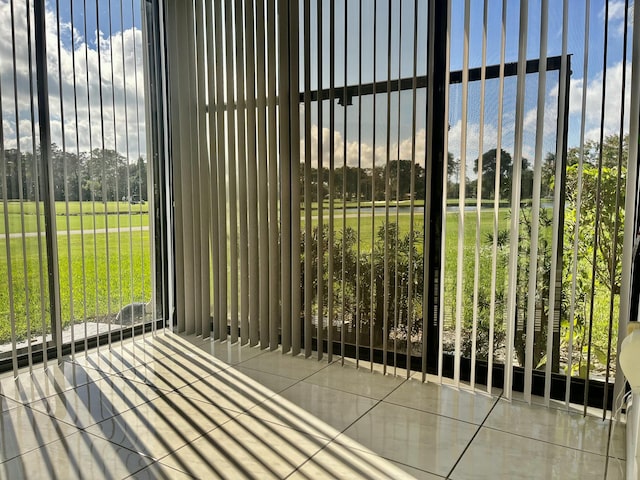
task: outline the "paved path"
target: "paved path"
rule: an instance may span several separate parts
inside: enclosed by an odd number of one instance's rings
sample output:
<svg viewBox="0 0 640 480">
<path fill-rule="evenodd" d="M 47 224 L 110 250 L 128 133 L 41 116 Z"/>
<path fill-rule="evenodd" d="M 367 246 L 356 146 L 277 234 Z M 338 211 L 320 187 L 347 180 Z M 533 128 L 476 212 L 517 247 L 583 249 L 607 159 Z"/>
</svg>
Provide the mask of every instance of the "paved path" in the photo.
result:
<svg viewBox="0 0 640 480">
<path fill-rule="evenodd" d="M 84 230 L 72 230 L 67 233 L 67 229 L 58 230 L 57 235 L 60 236 L 66 236 L 68 233 L 72 235 L 91 234 L 118 233 L 117 227 L 107 229 L 103 228 L 94 230 L 90 228 Z M 148 231 L 150 227 L 146 226 L 138 226 L 136 227 L 121 227 L 120 230 L 121 233 Z M 9 239 L 22 238 L 22 232 L 14 233 L 9 234 Z M 26 232 L 24 236 L 27 238 L 37 237 L 40 233 L 36 232 Z M 4 240 L 6 236 L 3 232 L 0 236 L 0 239 Z M 41 232 L 40 235 L 45 236 L 45 232 Z"/>
</svg>

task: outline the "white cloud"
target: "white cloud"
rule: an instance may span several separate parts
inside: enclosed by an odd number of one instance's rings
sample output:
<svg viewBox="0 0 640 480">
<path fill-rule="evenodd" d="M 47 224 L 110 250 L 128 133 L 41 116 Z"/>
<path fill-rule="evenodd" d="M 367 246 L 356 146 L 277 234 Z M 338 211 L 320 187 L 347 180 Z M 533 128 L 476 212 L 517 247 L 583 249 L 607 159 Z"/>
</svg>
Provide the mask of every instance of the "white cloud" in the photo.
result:
<svg viewBox="0 0 640 480">
<path fill-rule="evenodd" d="M 571 117 L 569 121 L 579 123 L 582 110 L 582 96 L 586 89 L 585 120 L 585 139 L 595 140 L 599 139 L 600 130 L 603 76 L 602 70 L 593 78 L 589 80 L 585 88 L 583 79 L 571 79 L 569 111 Z M 619 62 L 607 68 L 604 119 L 604 132 L 605 136 L 619 131 L 620 125 L 620 114 L 623 103 L 622 94 L 622 75 L 623 63 Z M 631 72 L 631 65 L 630 61 L 627 65 L 626 85 L 624 103 L 625 112 L 629 112 L 631 96 L 630 88 Z"/>
<path fill-rule="evenodd" d="M 473 171 L 474 160 L 478 157 L 480 131 L 480 127 L 479 123 L 468 123 L 466 135 L 466 176 L 470 178 L 475 178 Z M 462 123 L 459 119 L 450 129 L 448 143 L 450 152 L 455 159 L 460 158 L 462 142 Z M 482 150 L 485 152 L 497 146 L 497 130 L 495 126 L 486 122 L 484 126 L 483 143 Z M 503 131 L 503 137 L 509 132 Z"/>
<path fill-rule="evenodd" d="M 114 148 L 126 157 L 127 151 L 127 138 L 130 161 L 135 161 L 138 154 L 146 156 L 142 33 L 140 29 L 131 27 L 110 36 L 104 32 L 92 32 L 93 37 L 99 39 L 101 52 L 99 58 L 95 40 L 83 38 L 82 25 L 75 25 L 74 33 L 75 51 L 71 50 L 71 24 L 65 23 L 61 24 L 62 45 L 58 45 L 57 19 L 54 12 L 49 9 L 46 13 L 46 30 L 49 101 L 52 141 L 58 145 L 62 146 L 61 96 L 63 101 L 65 142 L 68 151 L 76 152 L 76 131 L 81 151 L 88 151 L 91 143 L 91 148 Z M 11 4 L 6 0 L 0 0 L 0 29 L 5 37 L 0 44 L 0 70 L 2 78 L 3 127 L 7 149 L 15 145 L 15 113 L 13 71 L 14 67 L 11 36 L 12 20 Z M 27 44 L 26 10 L 23 2 L 15 1 L 16 60 L 15 65 L 17 80 L 18 112 L 20 119 L 21 147 L 31 151 L 29 71 Z M 88 88 L 90 103 L 86 102 Z M 76 79 L 74 100 L 74 74 Z M 33 35 L 33 14 L 31 25 Z"/>
<path fill-rule="evenodd" d="M 609 1 L 609 8 L 608 17 L 611 30 L 618 36 L 622 36 L 624 33 L 625 0 Z M 630 33 L 633 25 L 633 13 L 634 5 L 632 3 L 629 7 L 627 25 Z M 600 13 L 600 17 L 603 21 L 605 18 L 605 8 L 604 5 Z"/>
</svg>

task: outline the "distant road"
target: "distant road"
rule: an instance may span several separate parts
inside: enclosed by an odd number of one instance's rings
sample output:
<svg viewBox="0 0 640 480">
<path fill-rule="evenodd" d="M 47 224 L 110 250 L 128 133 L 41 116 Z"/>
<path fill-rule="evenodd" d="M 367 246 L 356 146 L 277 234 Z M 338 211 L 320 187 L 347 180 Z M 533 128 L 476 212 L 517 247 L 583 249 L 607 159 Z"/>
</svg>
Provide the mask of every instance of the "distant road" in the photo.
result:
<svg viewBox="0 0 640 480">
<path fill-rule="evenodd" d="M 70 235 L 91 234 L 118 233 L 117 227 L 108 229 L 104 228 L 98 229 L 72 230 L 68 232 L 67 231 L 66 229 L 58 230 L 57 235 L 60 236 L 65 236 L 69 233 Z M 119 232 L 125 233 L 130 231 L 133 232 L 148 231 L 149 227 L 147 226 L 137 226 L 135 227 L 121 227 Z M 38 232 L 28 232 L 24 234 L 25 238 L 32 238 L 39 236 Z M 22 238 L 22 232 L 8 234 L 10 239 Z M 0 239 L 6 239 L 6 234 L 0 234 Z M 45 232 L 41 232 L 40 235 L 45 236 Z"/>
</svg>

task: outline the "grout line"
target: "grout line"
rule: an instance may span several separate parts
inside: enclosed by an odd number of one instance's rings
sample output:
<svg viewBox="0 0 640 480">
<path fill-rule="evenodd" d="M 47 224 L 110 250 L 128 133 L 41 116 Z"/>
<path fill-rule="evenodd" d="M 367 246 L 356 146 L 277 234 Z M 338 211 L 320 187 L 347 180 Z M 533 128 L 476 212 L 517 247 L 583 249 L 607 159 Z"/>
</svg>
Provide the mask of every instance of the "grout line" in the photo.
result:
<svg viewBox="0 0 640 480">
<path fill-rule="evenodd" d="M 446 476 L 447 479 L 449 479 L 462 458 L 469 448 L 476 437 L 495 408 L 502 397 L 503 393 L 502 391 L 497 398 L 489 411 L 466 446 Z"/>
<path fill-rule="evenodd" d="M 491 430 L 509 435 L 512 435 L 521 438 L 554 446 L 555 447 L 564 448 L 582 453 L 604 457 L 607 455 L 603 453 L 599 453 L 591 451 L 578 448 L 573 446 L 556 443 L 546 440 L 535 438 L 521 434 L 507 431 L 497 428 L 488 426 L 484 426 L 484 428 Z M 612 458 L 618 458 L 610 454 L 609 456 Z M 621 458 L 622 461 L 626 461 L 626 459 Z"/>
<path fill-rule="evenodd" d="M 318 454 L 326 449 L 330 444 L 334 443 L 337 438 L 366 415 L 379 405 L 390 395 L 403 385 L 408 380 L 405 378 L 396 386 L 383 397 L 380 399 L 373 405 L 344 428 L 336 435 L 329 439 L 329 441 L 317 451 L 294 469 L 286 478 L 288 478 L 310 461 Z M 387 459 L 381 455 L 377 454 L 379 457 Z M 353 448 L 347 446 L 350 450 Z"/>
<path fill-rule="evenodd" d="M 391 405 L 408 409 L 418 412 L 432 415 L 440 417 L 475 426 L 481 426 L 482 424 L 478 424 L 472 421 L 465 420 L 445 414 L 424 410 L 416 407 L 404 405 L 403 404 L 384 400 L 384 403 Z M 492 405 L 490 410 L 493 409 L 493 405 Z M 486 420 L 486 416 L 482 421 Z"/>
</svg>

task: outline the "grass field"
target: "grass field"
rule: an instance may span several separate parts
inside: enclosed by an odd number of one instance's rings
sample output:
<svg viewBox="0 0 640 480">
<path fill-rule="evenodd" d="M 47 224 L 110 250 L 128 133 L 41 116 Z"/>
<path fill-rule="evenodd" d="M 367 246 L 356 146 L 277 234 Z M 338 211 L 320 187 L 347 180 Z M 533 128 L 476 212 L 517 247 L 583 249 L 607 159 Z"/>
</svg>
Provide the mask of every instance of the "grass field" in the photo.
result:
<svg viewBox="0 0 640 480">
<path fill-rule="evenodd" d="M 147 231 L 136 231 L 131 236 L 127 230 L 121 233 L 72 235 L 70 245 L 65 235 L 58 238 L 58 246 L 62 316 L 65 327 L 73 317 L 77 321 L 117 313 L 121 306 L 134 302 L 148 302 L 151 296 L 149 236 Z M 26 338 L 28 318 L 33 330 L 42 331 L 42 314 L 47 324 L 49 314 L 47 272 L 40 273 L 38 238 L 25 238 L 26 255 L 23 255 L 23 241 L 19 238 L 10 240 L 12 273 L 11 271 L 17 339 Z M 0 291 L 0 343 L 10 340 L 10 323 L 9 282 Z M 3 256 L 0 260 L 0 278 L 9 278 L 7 266 L 5 239 L 1 239 L 0 247 Z M 46 250 L 42 241 L 42 257 L 46 270 Z M 110 246 L 107 254 L 107 239 Z M 84 256 L 82 251 L 84 242 Z"/>
<path fill-rule="evenodd" d="M 69 230 L 73 231 L 82 229 L 86 231 L 94 229 L 117 228 L 119 223 L 120 228 L 149 226 L 148 211 L 148 204 L 130 204 L 126 202 L 96 202 L 84 201 L 82 202 L 69 202 L 68 206 L 63 202 L 56 202 L 56 227 L 59 232 Z M 44 231 L 45 223 L 43 205 L 36 206 L 35 202 L 24 202 L 8 201 L 7 216 L 10 234 L 20 234 L 24 228 L 25 233 L 33 233 L 38 231 L 38 213 L 40 222 L 40 231 Z M 5 235 L 4 204 L 0 202 L 0 235 Z M 69 213 L 67 217 L 67 208 Z"/>
<path fill-rule="evenodd" d="M 87 202 L 83 202 L 80 215 L 80 202 L 56 203 L 62 316 L 67 326 L 72 320 L 97 319 L 116 314 L 121 307 L 132 302 L 147 302 L 151 299 L 149 231 L 140 228 L 149 225 L 148 205 L 131 205 L 125 202 L 95 203 Z M 20 203 L 10 202 L 7 214 L 10 230 L 11 272 L 17 340 L 26 338 L 28 318 L 32 332 L 42 333 L 42 322 L 49 323 L 47 272 L 40 269 L 41 262 L 46 266 L 46 250 L 43 237 L 33 235 L 21 238 L 23 217 L 25 233 L 37 233 L 36 210 L 34 203 L 23 203 L 21 214 Z M 456 303 L 459 281 L 463 291 L 462 306 L 463 317 L 474 310 L 472 290 L 474 280 L 477 215 L 475 209 L 464 213 L 463 249 L 458 254 L 460 214 L 456 209 L 446 214 L 444 253 L 444 306 L 445 332 L 455 329 Z M 486 295 L 490 288 L 492 261 L 491 238 L 494 228 L 494 209 L 482 209 L 479 223 L 480 256 L 479 273 L 480 287 Z M 361 204 L 360 229 L 360 247 L 363 254 L 372 250 L 372 240 L 385 221 L 384 203 L 376 202 L 375 221 L 371 215 L 371 204 Z M 9 283 L 0 289 L 0 344 L 10 340 L 10 320 Z M 605 292 L 596 294 L 594 335 L 605 338 L 608 314 L 608 298 Z M 336 204 L 334 210 L 334 227 L 336 238 L 340 237 L 344 222 L 355 231 L 358 225 L 357 210 L 353 204 L 347 204 L 346 219 L 343 220 L 342 204 Z M 0 224 L 0 278 L 9 278 L 3 220 Z M 408 235 L 411 219 L 407 201 L 403 202 L 397 221 L 400 236 Z M 498 230 L 508 230 L 510 220 L 508 208 L 500 208 L 498 214 Z M 497 282 L 504 287 L 506 278 L 506 262 L 498 262 Z M 423 212 L 417 210 L 414 215 L 414 230 L 420 234 L 423 226 Z M 121 231 L 93 233 L 93 229 L 116 229 L 119 223 Z M 313 205 L 313 226 L 317 225 L 317 205 Z M 324 223 L 328 227 L 328 205 L 324 205 Z M 396 213 L 391 209 L 388 221 L 396 223 Z M 301 227 L 304 232 L 304 211 L 301 211 Z M 422 253 L 422 244 L 418 243 L 416 253 Z M 4 217 L 4 209 L 0 202 L 0 216 Z M 460 278 L 458 264 L 459 257 L 462 261 Z M 41 215 L 41 230 L 45 221 Z M 423 209 L 417 201 L 416 208 Z M 84 236 L 77 232 L 84 229 Z"/>
</svg>

